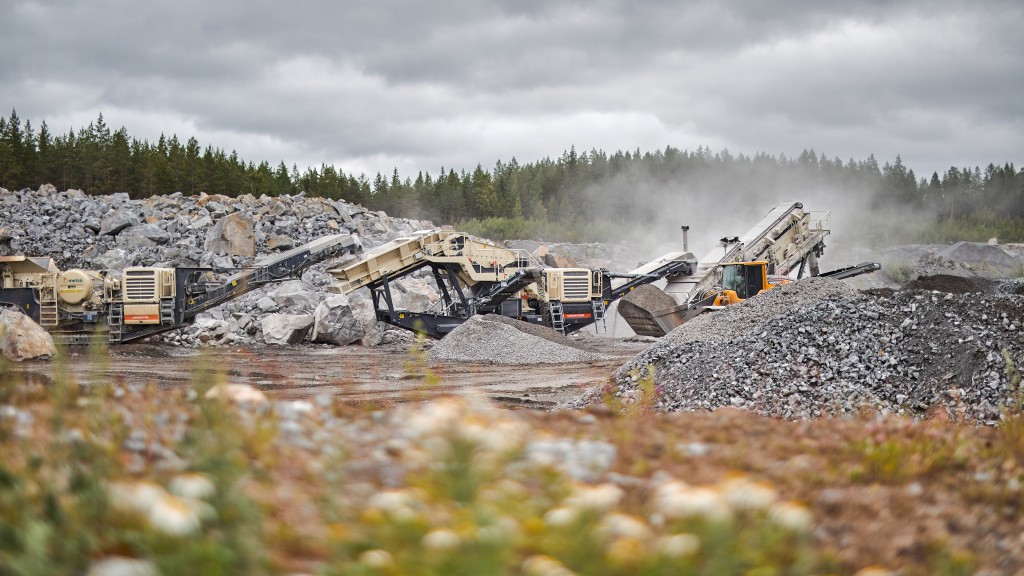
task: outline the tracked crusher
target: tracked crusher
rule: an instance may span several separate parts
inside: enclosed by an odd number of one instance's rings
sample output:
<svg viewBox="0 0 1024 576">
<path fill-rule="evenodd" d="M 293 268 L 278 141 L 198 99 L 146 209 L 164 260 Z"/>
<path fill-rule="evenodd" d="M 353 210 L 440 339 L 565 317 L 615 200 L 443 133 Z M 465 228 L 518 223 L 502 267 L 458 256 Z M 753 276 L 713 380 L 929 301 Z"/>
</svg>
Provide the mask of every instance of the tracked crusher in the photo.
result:
<svg viewBox="0 0 1024 576">
<path fill-rule="evenodd" d="M 131 267 L 120 270 L 59 270 L 51 258 L 16 256 L 0 256 L 0 308 L 16 309 L 27 315 L 65 343 L 82 344 L 103 340 L 113 344 L 127 343 L 192 324 L 198 314 L 268 284 L 296 277 L 313 264 L 347 253 L 358 254 L 363 248 L 357 236 L 343 234 L 325 236 L 288 251 L 262 259 L 250 267 L 235 269 L 218 269 L 206 267 Z"/>
<path fill-rule="evenodd" d="M 421 231 L 399 238 L 366 253 L 360 260 L 327 271 L 339 281 L 330 290 L 344 294 L 365 287 L 371 291 L 378 320 L 440 338 L 476 314 L 500 314 L 568 333 L 593 324 L 598 333 L 605 331 L 605 313 L 609 304 L 620 299 L 619 313 L 638 334 L 660 336 L 714 305 L 706 299 L 721 291 L 722 264 L 737 262 L 760 267 L 774 278 L 796 270 L 798 278 L 804 274 L 818 275 L 817 260 L 824 248 L 824 238 L 829 232 L 829 214 L 805 212 L 801 203 L 782 202 L 742 237 L 723 238 L 720 246 L 698 261 L 687 249 L 684 235 L 684 250 L 669 253 L 625 274 L 615 274 L 603 269 L 545 267 L 525 251 L 507 249 L 447 228 Z M 435 309 L 422 312 L 397 309 L 391 283 L 428 267 L 442 296 Z M 847 277 L 876 270 L 879 265 L 868 263 L 831 273 L 836 277 Z M 632 292 L 650 295 L 655 288 L 646 285 L 664 279 L 668 282 L 658 298 L 633 297 Z M 766 280 L 761 289 L 770 288 Z"/>
</svg>

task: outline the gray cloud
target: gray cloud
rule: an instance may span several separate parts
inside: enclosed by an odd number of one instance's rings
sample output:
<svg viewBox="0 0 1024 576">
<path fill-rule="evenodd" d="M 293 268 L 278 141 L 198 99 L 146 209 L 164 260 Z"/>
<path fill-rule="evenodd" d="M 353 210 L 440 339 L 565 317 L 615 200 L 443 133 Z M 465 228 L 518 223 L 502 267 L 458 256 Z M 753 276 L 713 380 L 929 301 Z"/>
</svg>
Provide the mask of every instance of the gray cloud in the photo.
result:
<svg viewBox="0 0 1024 576">
<path fill-rule="evenodd" d="M 831 157 L 893 159 L 897 154 L 922 177 L 949 167 L 1008 162 L 1024 164 L 1024 69 L 1024 8 L 1012 1 L 791 2 L 444 2 L 144 2 L 101 0 L 93 2 L 12 2 L 0 24 L 0 102 L 36 124 L 44 117 L 55 132 L 85 125 L 103 111 L 108 124 L 153 141 L 162 133 L 197 137 L 202 143 L 237 150 L 245 159 L 294 162 L 301 167 L 331 162 L 354 172 L 438 170 L 441 165 L 462 169 L 514 157 L 524 162 L 559 154 L 573 144 L 579 149 L 729 148 L 733 153 L 797 153 L 810 147 Z"/>
</svg>

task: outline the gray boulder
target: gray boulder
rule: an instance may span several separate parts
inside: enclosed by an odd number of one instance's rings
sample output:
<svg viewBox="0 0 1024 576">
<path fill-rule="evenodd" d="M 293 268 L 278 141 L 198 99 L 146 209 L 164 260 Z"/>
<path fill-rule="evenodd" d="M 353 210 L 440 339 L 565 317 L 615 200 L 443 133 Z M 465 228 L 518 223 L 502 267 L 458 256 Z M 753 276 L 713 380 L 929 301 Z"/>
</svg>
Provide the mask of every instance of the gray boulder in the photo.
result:
<svg viewBox="0 0 1024 576">
<path fill-rule="evenodd" d="M 154 246 L 166 244 L 171 240 L 170 234 L 155 224 L 139 224 L 128 228 L 118 235 L 118 242 L 128 246 L 138 247 L 149 246 Z"/>
<path fill-rule="evenodd" d="M 372 347 L 381 344 L 384 331 L 383 324 L 377 321 L 376 314 L 371 300 L 366 299 L 355 301 L 351 301 L 350 306 L 352 312 L 358 323 L 363 334 L 360 340 L 361 344 L 368 347 Z"/>
<path fill-rule="evenodd" d="M 267 344 L 292 345 L 301 343 L 306 337 L 314 323 L 314 315 L 306 314 L 283 314 L 277 313 L 265 317 L 261 322 L 264 340 Z"/>
<path fill-rule="evenodd" d="M 363 338 L 366 333 L 364 324 L 354 313 L 346 296 L 340 294 L 328 298 L 318 305 L 314 313 L 314 323 L 311 341 L 342 345 L 351 344 Z"/>
<path fill-rule="evenodd" d="M 95 269 L 102 270 L 120 270 L 128 266 L 129 259 L 128 254 L 123 248 L 113 248 L 96 257 L 92 258 L 92 264 Z"/>
<path fill-rule="evenodd" d="M 133 210 L 126 208 L 120 208 L 111 211 L 100 220 L 100 235 L 116 235 L 125 229 L 140 223 L 139 219 Z"/>
<path fill-rule="evenodd" d="M 393 283 L 397 288 L 395 292 L 397 296 L 396 306 L 402 308 L 412 311 L 421 312 L 427 311 L 434 304 L 439 301 L 440 297 L 432 285 L 422 278 L 407 277 L 398 280 Z"/>
<path fill-rule="evenodd" d="M 277 305 L 283 308 L 295 311 L 312 311 L 316 304 L 317 299 L 308 286 L 301 280 L 291 280 L 283 283 L 269 295 Z"/>
<path fill-rule="evenodd" d="M 251 257 L 255 256 L 255 247 L 254 224 L 252 220 L 238 213 L 233 213 L 219 220 L 208 232 L 205 244 L 205 250 L 215 253 Z"/>
<path fill-rule="evenodd" d="M 0 310 L 0 353 L 8 359 L 18 362 L 29 359 L 49 359 L 56 355 L 56 348 L 53 340 L 49 333 L 26 315 L 14 310 Z"/>
</svg>

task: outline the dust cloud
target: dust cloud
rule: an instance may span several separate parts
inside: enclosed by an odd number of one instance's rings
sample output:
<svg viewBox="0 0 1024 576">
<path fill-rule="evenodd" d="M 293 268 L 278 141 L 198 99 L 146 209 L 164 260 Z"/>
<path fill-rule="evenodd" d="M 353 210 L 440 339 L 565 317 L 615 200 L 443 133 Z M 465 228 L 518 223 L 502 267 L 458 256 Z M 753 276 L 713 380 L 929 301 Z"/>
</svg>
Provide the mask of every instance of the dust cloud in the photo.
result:
<svg viewBox="0 0 1024 576">
<path fill-rule="evenodd" d="M 907 226 L 914 219 L 925 220 L 926 215 L 908 213 L 878 206 L 874 190 L 867 189 L 860 183 L 845 185 L 822 183 L 821 173 L 794 165 L 782 167 L 773 160 L 738 161 L 657 176 L 637 171 L 627 172 L 584 189 L 584 195 L 597 220 L 620 224 L 621 239 L 634 247 L 641 259 L 650 259 L 668 252 L 683 249 L 682 225 L 689 226 L 689 251 L 699 258 L 721 245 L 719 238 L 743 235 L 779 202 L 801 202 L 806 210 L 821 216 L 828 212 L 830 230 L 822 263 L 823 269 L 845 266 L 867 260 L 892 231 Z"/>
</svg>

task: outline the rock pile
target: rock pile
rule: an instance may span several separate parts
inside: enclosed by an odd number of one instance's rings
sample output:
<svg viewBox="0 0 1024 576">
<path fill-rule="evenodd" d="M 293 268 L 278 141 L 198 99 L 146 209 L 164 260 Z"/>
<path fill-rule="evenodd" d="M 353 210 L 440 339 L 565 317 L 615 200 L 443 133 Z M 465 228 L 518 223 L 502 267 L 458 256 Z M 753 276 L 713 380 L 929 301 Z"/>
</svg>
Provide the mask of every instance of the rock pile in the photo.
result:
<svg viewBox="0 0 1024 576">
<path fill-rule="evenodd" d="M 554 364 L 602 360 L 609 357 L 593 351 L 583 344 L 572 340 L 548 328 L 497 315 L 492 314 L 472 317 L 433 346 L 428 357 L 433 361 L 449 361 L 487 363 L 507 365 Z"/>
<path fill-rule="evenodd" d="M 1003 406 L 1011 402 L 1020 391 L 1019 365 L 1024 358 L 1024 298 L 1013 294 L 945 293 L 934 291 L 904 291 L 884 300 L 860 294 L 834 280 L 809 279 L 775 290 L 719 312 L 707 314 L 677 329 L 615 372 L 618 396 L 628 402 L 638 400 L 643 393 L 639 383 L 653 377 L 655 407 L 660 410 L 708 410 L 729 405 L 791 420 L 854 413 L 866 407 L 884 412 L 922 416 L 938 409 L 957 419 L 994 424 Z M 590 391 L 579 404 L 598 400 L 602 391 Z"/>
<path fill-rule="evenodd" d="M 433 227 L 429 222 L 388 217 L 384 212 L 370 212 L 360 206 L 324 198 L 307 198 L 303 195 L 272 197 L 173 194 L 136 200 L 124 193 L 93 197 L 78 190 L 59 191 L 47 184 L 37 190 L 8 191 L 0 187 L 0 255 L 18 254 L 53 257 L 61 269 L 119 269 L 129 266 L 194 266 L 232 268 L 248 266 L 264 256 L 296 247 L 322 236 L 347 232 L 359 235 L 366 250 L 418 229 Z M 339 344 L 359 341 L 374 344 L 399 338 L 377 324 L 371 310 L 356 297 L 351 302 L 326 304 L 328 286 L 332 281 L 323 263 L 308 269 L 300 279 L 257 290 L 200 316 L 195 325 L 162 338 L 178 345 L 217 345 L 312 340 Z M 438 299 L 431 287 L 410 277 L 398 289 L 409 308 Z M 319 329 L 316 325 L 317 309 L 323 304 L 330 310 L 321 311 Z M 335 321 L 345 326 L 334 328 L 327 325 Z"/>
</svg>

